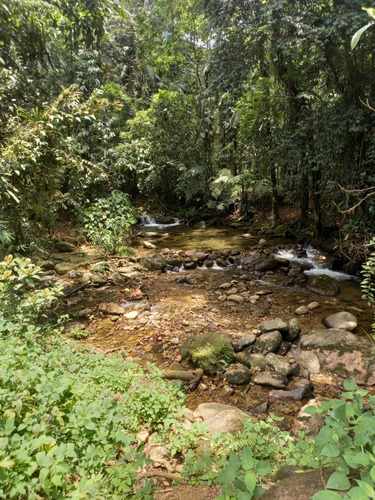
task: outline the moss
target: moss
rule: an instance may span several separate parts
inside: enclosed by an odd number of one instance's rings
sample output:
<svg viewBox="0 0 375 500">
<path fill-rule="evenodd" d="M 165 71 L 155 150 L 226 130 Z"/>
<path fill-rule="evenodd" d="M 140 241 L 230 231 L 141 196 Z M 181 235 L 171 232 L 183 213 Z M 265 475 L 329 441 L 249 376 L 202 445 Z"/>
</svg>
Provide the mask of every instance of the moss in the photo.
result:
<svg viewBox="0 0 375 500">
<path fill-rule="evenodd" d="M 195 366 L 204 370 L 204 372 L 210 375 L 214 375 L 220 367 L 230 364 L 235 358 L 233 347 L 229 339 L 223 335 L 216 333 L 207 333 L 200 336 L 194 337 L 189 337 L 182 347 L 181 350 L 181 356 L 192 362 Z"/>
</svg>

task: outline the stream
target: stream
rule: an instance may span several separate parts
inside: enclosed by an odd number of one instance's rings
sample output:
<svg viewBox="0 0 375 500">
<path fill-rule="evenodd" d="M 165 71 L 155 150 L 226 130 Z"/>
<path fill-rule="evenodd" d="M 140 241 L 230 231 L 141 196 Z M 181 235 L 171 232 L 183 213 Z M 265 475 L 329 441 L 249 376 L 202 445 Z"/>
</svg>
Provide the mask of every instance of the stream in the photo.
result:
<svg viewBox="0 0 375 500">
<path fill-rule="evenodd" d="M 296 279 L 289 278 L 288 268 L 263 272 L 249 272 L 242 268 L 243 256 L 259 246 L 260 236 L 244 234 L 239 230 L 227 228 L 204 228 L 188 227 L 175 220 L 168 224 L 159 224 L 149 216 L 138 227 L 141 237 L 135 249 L 140 256 L 171 252 L 176 256 L 195 250 L 208 250 L 213 253 L 226 251 L 226 267 L 219 266 L 216 260 L 208 267 L 200 262 L 194 269 L 185 269 L 183 265 L 177 265 L 167 272 L 145 272 L 138 268 L 137 258 L 133 262 L 119 260 L 111 262 L 113 270 L 119 266 L 134 266 L 134 275 L 130 281 L 115 285 L 107 283 L 81 291 L 69 307 L 70 312 L 74 309 L 89 331 L 91 336 L 81 341 L 107 353 L 123 351 L 125 357 L 146 367 L 149 361 L 165 369 L 189 369 L 189 365 L 180 359 L 180 347 L 188 336 L 211 332 L 225 333 L 238 338 L 255 329 L 265 319 L 281 318 L 286 321 L 295 317 L 295 308 L 316 301 L 320 304 L 317 309 L 299 317 L 303 335 L 315 329 L 325 329 L 321 320 L 333 313 L 345 310 L 355 315 L 358 320 L 357 334 L 367 338 L 367 332 L 371 332 L 372 312 L 361 299 L 360 279 L 333 268 L 333 257 L 308 246 L 303 248 L 285 239 L 268 238 L 261 246 L 266 253 L 272 249 L 275 257 L 299 270 Z M 234 405 L 245 411 L 251 411 L 266 401 L 270 388 L 252 384 L 225 390 L 222 374 L 212 377 L 205 376 L 195 391 L 187 395 L 187 405 L 192 408 L 203 402 L 216 401 Z M 236 283 L 245 277 L 253 295 L 260 294 L 261 298 L 255 303 L 236 303 L 221 300 L 221 287 L 230 281 Z M 311 376 L 315 396 L 336 397 L 342 390 L 342 379 L 333 374 L 322 373 Z M 339 293 L 335 296 L 321 296 L 308 290 L 306 285 L 313 277 L 325 275 L 339 282 Z M 300 401 L 274 401 L 267 410 L 284 417 L 283 427 L 290 428 L 296 414 L 304 403 Z M 109 302 L 119 304 L 126 312 L 125 317 L 96 313 L 99 304 Z M 154 249 L 144 248 L 144 241 L 152 242 Z M 81 316 L 81 310 L 90 312 Z"/>
</svg>

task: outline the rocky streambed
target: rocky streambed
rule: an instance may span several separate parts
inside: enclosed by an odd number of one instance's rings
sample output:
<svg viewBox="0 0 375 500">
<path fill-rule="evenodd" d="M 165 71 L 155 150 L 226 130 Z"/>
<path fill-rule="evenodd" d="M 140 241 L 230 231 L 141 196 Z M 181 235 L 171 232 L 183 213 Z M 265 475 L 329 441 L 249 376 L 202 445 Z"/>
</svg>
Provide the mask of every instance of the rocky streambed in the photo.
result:
<svg viewBox="0 0 375 500">
<path fill-rule="evenodd" d="M 317 273 L 316 268 L 327 269 L 322 263 L 327 256 L 316 254 L 320 262 L 311 263 L 311 250 L 295 245 L 277 245 L 261 240 L 256 244 L 245 235 L 243 247 L 220 250 L 205 246 L 195 249 L 145 249 L 140 255 L 126 259 L 105 259 L 89 247 L 71 243 L 65 248 L 60 241 L 57 251 L 38 263 L 45 269 L 45 284 L 62 283 L 65 288 L 66 308 L 72 319 L 66 326 L 67 334 L 107 353 L 120 352 L 129 359 L 145 365 L 149 360 L 168 370 L 189 370 L 202 367 L 203 375 L 196 390 L 188 395 L 188 405 L 193 411 L 203 402 L 226 404 L 262 419 L 269 411 L 285 417 L 283 426 L 291 428 L 300 409 L 309 399 L 334 397 L 341 391 L 343 378 L 350 377 L 362 384 L 372 386 L 375 382 L 371 360 L 372 345 L 365 333 L 370 331 L 372 312 L 361 302 L 358 280 L 340 270 L 333 276 Z M 199 352 L 213 355 L 209 348 L 222 343 L 228 347 L 225 357 L 219 348 L 215 368 L 208 368 L 200 358 Z M 187 348 L 193 340 L 201 340 L 197 352 L 192 351 L 194 344 Z"/>
</svg>

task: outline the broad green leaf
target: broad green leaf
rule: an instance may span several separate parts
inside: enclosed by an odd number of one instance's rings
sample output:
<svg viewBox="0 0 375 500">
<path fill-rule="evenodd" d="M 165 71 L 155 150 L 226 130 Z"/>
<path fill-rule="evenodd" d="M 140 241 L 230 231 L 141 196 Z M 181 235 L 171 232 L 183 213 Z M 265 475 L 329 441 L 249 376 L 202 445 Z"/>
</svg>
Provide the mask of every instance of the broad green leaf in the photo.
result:
<svg viewBox="0 0 375 500">
<path fill-rule="evenodd" d="M 6 457 L 0 461 L 0 469 L 8 469 L 12 468 L 15 464 L 13 460 L 12 461 L 10 457 Z"/>
<path fill-rule="evenodd" d="M 346 379 L 343 383 L 344 388 L 348 391 L 355 391 L 357 388 L 358 387 L 356 383 L 351 379 Z"/>
<path fill-rule="evenodd" d="M 256 486 L 257 480 L 255 473 L 251 472 L 247 472 L 244 479 L 245 481 L 246 486 L 249 493 L 252 494 Z"/>
<path fill-rule="evenodd" d="M 369 27 L 373 25 L 373 22 L 371 22 L 369 23 L 357 31 L 353 36 L 351 42 L 351 49 L 354 50 L 358 43 L 362 35 Z"/>
<path fill-rule="evenodd" d="M 234 466 L 230 466 L 220 472 L 217 477 L 217 481 L 220 483 L 230 483 L 236 478 L 237 474 L 238 468 Z"/>
<path fill-rule="evenodd" d="M 327 488 L 332 489 L 343 491 L 350 489 L 350 482 L 346 475 L 342 472 L 336 471 L 330 477 L 327 483 Z"/>
<path fill-rule="evenodd" d="M 313 496 L 310 498 L 313 500 L 342 500 L 342 498 L 337 492 L 329 491 L 325 490 L 327 491 L 322 491 L 317 493 Z"/>
<path fill-rule="evenodd" d="M 241 458 L 241 462 L 242 466 L 245 470 L 249 470 L 253 468 L 254 466 L 254 460 L 252 452 L 250 448 L 249 447 L 245 447 L 242 452 Z"/>
<path fill-rule="evenodd" d="M 327 443 L 329 444 L 325 445 L 321 452 L 322 455 L 329 457 L 338 457 L 340 454 L 339 446 L 333 443 Z"/>
</svg>

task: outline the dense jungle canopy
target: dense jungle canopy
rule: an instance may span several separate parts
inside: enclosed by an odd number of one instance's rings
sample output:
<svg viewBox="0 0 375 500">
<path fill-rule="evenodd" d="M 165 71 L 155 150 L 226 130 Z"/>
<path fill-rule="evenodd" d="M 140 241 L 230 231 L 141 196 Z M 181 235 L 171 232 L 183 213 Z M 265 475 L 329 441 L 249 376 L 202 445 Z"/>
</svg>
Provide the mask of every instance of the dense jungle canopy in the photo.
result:
<svg viewBox="0 0 375 500">
<path fill-rule="evenodd" d="M 51 228 L 60 216 L 79 219 L 84 208 L 95 199 L 105 197 L 114 189 L 180 209 L 187 218 L 197 210 L 222 214 L 238 209 L 250 217 L 255 207 L 272 205 L 274 224 L 278 224 L 280 205 L 285 204 L 296 210 L 298 227 L 321 234 L 324 227 L 340 227 L 343 249 L 356 256 L 358 244 L 366 241 L 374 226 L 374 198 L 370 196 L 354 211 L 344 213 L 372 191 L 374 184 L 375 119 L 374 56 L 375 30 L 369 29 L 353 52 L 350 45 L 351 35 L 369 21 L 361 0 L 319 1 L 252 0 L 53 0 L 13 0 L 0 2 L 0 155 L 1 239 L 18 245 L 28 243 L 41 229 Z"/>
</svg>

